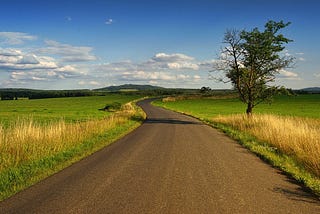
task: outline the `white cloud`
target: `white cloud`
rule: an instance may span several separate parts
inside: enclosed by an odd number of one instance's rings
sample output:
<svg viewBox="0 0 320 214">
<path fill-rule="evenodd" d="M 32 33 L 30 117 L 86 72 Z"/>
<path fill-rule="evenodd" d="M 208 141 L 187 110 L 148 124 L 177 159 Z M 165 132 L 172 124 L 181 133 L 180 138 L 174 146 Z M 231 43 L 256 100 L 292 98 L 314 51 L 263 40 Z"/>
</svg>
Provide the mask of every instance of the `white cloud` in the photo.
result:
<svg viewBox="0 0 320 214">
<path fill-rule="evenodd" d="M 37 72 L 32 72 L 18 71 L 14 71 L 16 72 L 12 72 L 10 77 L 12 78 L 10 80 L 14 82 L 25 81 L 46 81 L 49 79 L 45 77 L 47 76 Z"/>
<path fill-rule="evenodd" d="M 192 70 L 196 71 L 200 68 L 197 61 L 192 57 L 180 53 L 170 54 L 162 53 L 158 53 L 149 60 L 139 65 L 141 69 L 146 70 L 164 70 L 183 71 Z"/>
<path fill-rule="evenodd" d="M 320 78 L 320 73 L 315 73 L 313 76 L 317 78 Z"/>
<path fill-rule="evenodd" d="M 146 83 L 167 86 L 176 86 L 183 85 L 183 87 L 199 84 L 203 81 L 199 72 L 207 72 L 207 67 L 211 66 L 212 61 L 196 61 L 193 57 L 179 53 L 170 54 L 164 53 L 158 53 L 146 60 L 138 63 L 130 61 L 113 62 L 104 64 L 84 63 L 70 63 L 75 61 L 80 62 L 89 61 L 97 58 L 91 54 L 92 48 L 83 46 L 72 46 L 68 44 L 64 44 L 48 39 L 45 43 L 46 47 L 35 49 L 28 49 L 27 53 L 24 49 L 0 48 L 0 72 L 6 72 L 8 79 L 2 78 L 1 85 L 13 86 L 17 85 L 32 86 L 36 81 L 38 86 L 48 84 L 45 82 L 64 84 L 74 84 L 90 88 L 105 85 L 107 82 L 113 84 L 119 84 L 129 82 L 134 82 L 142 84 Z M 100 82 L 103 78 L 104 82 Z"/>
<path fill-rule="evenodd" d="M 198 75 L 195 75 L 193 76 L 194 80 L 200 80 L 202 78 Z"/>
<path fill-rule="evenodd" d="M 102 76 L 112 82 L 141 82 L 153 84 L 168 85 L 166 84 L 175 85 L 183 84 L 184 86 L 189 85 L 200 84 L 204 79 L 200 77 L 200 72 L 207 73 L 212 67 L 214 60 L 201 62 L 196 60 L 192 57 L 181 53 L 170 54 L 164 53 L 158 53 L 149 59 L 139 63 L 136 63 L 129 61 L 116 62 L 97 65 L 94 74 L 97 76 Z"/>
<path fill-rule="evenodd" d="M 85 86 L 101 86 L 102 84 L 96 81 L 86 81 L 82 80 L 78 82 L 78 85 Z"/>
<path fill-rule="evenodd" d="M 300 79 L 299 75 L 296 73 L 282 69 L 282 70 L 279 71 L 279 75 L 278 76 L 279 78 L 288 79 Z"/>
<path fill-rule="evenodd" d="M 174 63 L 169 63 L 167 64 L 169 69 L 174 69 L 179 70 L 184 69 L 199 70 L 199 66 L 198 65 L 194 63 L 182 62 L 178 63 L 180 62 L 172 62 Z"/>
<path fill-rule="evenodd" d="M 150 80 L 148 83 L 152 85 L 154 85 L 158 84 L 158 82 L 154 80 Z"/>
<path fill-rule="evenodd" d="M 26 55 L 22 56 L 22 58 L 18 60 L 18 62 L 16 63 L 21 64 L 38 64 L 40 63 L 36 57 L 36 56 L 32 54 L 33 55 Z"/>
<path fill-rule="evenodd" d="M 110 25 L 114 23 L 114 20 L 109 18 L 109 20 L 108 18 L 105 22 L 106 25 Z"/>
<path fill-rule="evenodd" d="M 165 80 L 170 81 L 175 80 L 175 76 L 168 73 L 162 72 L 153 72 L 137 71 L 134 71 L 130 72 L 126 72 L 122 73 L 120 78 L 121 80 L 132 81 L 149 81 L 153 80 L 154 81 L 161 80 Z"/>
<path fill-rule="evenodd" d="M 61 64 L 57 62 L 54 58 L 46 56 L 40 56 L 33 54 L 25 53 L 21 50 L 15 49 L 0 49 L 0 71 L 5 71 L 9 73 L 9 80 L 7 81 L 8 85 L 12 85 L 14 82 L 20 85 L 23 83 L 31 83 L 35 81 L 53 81 L 71 78 L 78 78 L 86 75 L 85 71 L 79 65 L 77 69 L 75 65 Z"/>
<path fill-rule="evenodd" d="M 17 56 L 21 55 L 21 50 L 9 48 L 3 49 L 4 48 L 0 48 L 0 56 Z"/>
<path fill-rule="evenodd" d="M 94 86 L 98 86 L 101 85 L 99 82 L 95 81 L 90 81 L 89 84 Z"/>
<path fill-rule="evenodd" d="M 202 78 L 198 75 L 191 76 L 187 74 L 176 74 L 168 72 L 161 72 L 163 71 L 157 72 L 136 71 L 133 71 L 129 72 L 125 72 L 121 74 L 117 75 L 120 77 L 118 79 L 122 81 L 144 82 L 145 82 L 157 84 L 160 83 L 168 83 L 166 84 L 173 83 L 190 83 L 196 81 L 198 81 Z"/>
<path fill-rule="evenodd" d="M 54 69 L 58 67 L 58 65 L 53 61 L 48 61 L 47 58 L 37 57 L 36 55 L 32 54 L 26 54 L 21 51 L 22 50 L 17 50 L 7 49 L 9 50 L 2 49 L 2 52 L 0 52 L 0 68 L 6 70 L 23 70 L 44 69 Z"/>
<path fill-rule="evenodd" d="M 163 53 L 159 53 L 152 57 L 152 60 L 159 62 L 167 62 L 165 63 L 172 62 L 177 62 L 186 61 L 190 61 L 194 60 L 194 58 L 180 53 L 170 54 Z"/>
<path fill-rule="evenodd" d="M 0 32 L 0 43 L 10 45 L 18 45 L 22 44 L 26 41 L 30 41 L 35 40 L 38 38 L 35 36 L 33 36 L 26 33 L 18 32 Z"/>
<path fill-rule="evenodd" d="M 148 60 L 138 63 L 136 63 L 129 61 L 116 62 L 97 65 L 96 72 L 102 72 L 106 74 L 124 72 L 143 71 L 148 73 L 157 72 L 168 73 L 173 72 L 173 73 L 177 72 L 181 73 L 186 72 L 196 72 L 203 71 L 207 72 L 210 68 L 211 70 L 213 61 L 200 62 L 195 60 L 194 58 L 183 54 L 171 54 L 159 53 L 152 57 Z"/>
<path fill-rule="evenodd" d="M 72 46 L 68 44 L 63 44 L 56 41 L 50 40 L 46 40 L 45 43 L 47 47 L 36 50 L 36 53 L 55 55 L 59 58 L 61 58 L 62 63 L 63 62 L 78 62 L 93 61 L 97 60 L 96 56 L 95 56 L 90 52 L 93 50 L 92 47 L 84 46 Z"/>
</svg>

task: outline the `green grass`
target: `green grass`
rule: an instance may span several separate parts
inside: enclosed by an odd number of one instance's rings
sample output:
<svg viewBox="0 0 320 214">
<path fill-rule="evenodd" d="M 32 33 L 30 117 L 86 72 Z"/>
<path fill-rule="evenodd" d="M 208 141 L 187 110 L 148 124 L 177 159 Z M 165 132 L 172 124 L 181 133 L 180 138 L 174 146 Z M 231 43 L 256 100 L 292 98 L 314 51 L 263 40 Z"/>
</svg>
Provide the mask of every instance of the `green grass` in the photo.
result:
<svg viewBox="0 0 320 214">
<path fill-rule="evenodd" d="M 224 115 L 244 113 L 246 109 L 246 105 L 242 103 L 239 99 L 234 98 L 226 99 L 211 99 L 207 98 L 205 99 L 201 99 L 181 100 L 173 102 L 166 102 L 156 101 L 155 104 L 169 109 L 175 110 L 201 118 L 212 118 L 218 115 Z M 258 105 L 253 109 L 254 113 L 264 113 L 281 115 L 292 116 L 306 117 L 313 118 L 320 118 L 320 94 L 311 94 L 309 95 L 287 96 L 277 96 L 272 104 L 262 103 Z"/>
<path fill-rule="evenodd" d="M 63 119 L 68 122 L 83 121 L 93 119 L 98 119 L 110 115 L 110 113 L 105 111 L 99 111 L 99 109 L 104 108 L 108 104 L 116 102 L 123 104 L 141 97 L 140 96 L 111 94 L 106 96 L 79 97 L 59 98 L 40 99 L 30 100 L 6 100 L 0 101 L 0 122 L 6 127 L 18 118 L 22 119 L 31 117 L 36 122 L 46 123 Z"/>
</svg>

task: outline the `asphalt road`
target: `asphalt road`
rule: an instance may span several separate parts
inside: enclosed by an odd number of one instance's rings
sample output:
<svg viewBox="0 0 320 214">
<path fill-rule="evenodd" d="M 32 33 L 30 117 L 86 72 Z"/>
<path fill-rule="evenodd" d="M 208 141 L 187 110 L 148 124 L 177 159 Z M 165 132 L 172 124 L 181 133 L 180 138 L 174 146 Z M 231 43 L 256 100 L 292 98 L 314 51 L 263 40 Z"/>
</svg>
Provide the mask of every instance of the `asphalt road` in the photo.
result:
<svg viewBox="0 0 320 214">
<path fill-rule="evenodd" d="M 143 125 L 122 139 L 87 158 L 0 203 L 0 213 L 137 213 L 262 213 L 320 213 L 320 202 L 316 197 L 307 192 L 300 186 L 277 170 L 264 163 L 258 158 L 218 131 L 190 117 L 152 106 L 146 100 L 139 103 L 147 113 L 148 118 Z"/>
</svg>

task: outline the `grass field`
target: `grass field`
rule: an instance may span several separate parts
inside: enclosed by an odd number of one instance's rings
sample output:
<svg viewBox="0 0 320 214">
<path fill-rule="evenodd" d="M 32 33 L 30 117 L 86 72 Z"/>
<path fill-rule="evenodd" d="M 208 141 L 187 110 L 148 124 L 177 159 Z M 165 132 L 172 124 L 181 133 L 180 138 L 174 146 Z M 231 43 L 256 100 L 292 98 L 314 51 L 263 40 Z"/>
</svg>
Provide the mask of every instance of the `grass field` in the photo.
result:
<svg viewBox="0 0 320 214">
<path fill-rule="evenodd" d="M 212 118 L 216 116 L 221 115 L 240 114 L 245 113 L 246 105 L 244 104 L 236 98 L 218 99 L 214 99 L 206 98 L 202 99 L 180 100 L 176 102 L 156 102 L 157 104 L 169 109 L 178 110 L 197 117 L 202 118 Z M 320 94 L 314 94 L 310 95 L 288 96 L 281 96 L 275 97 L 273 104 L 263 103 L 254 108 L 253 111 L 254 113 L 273 114 L 279 115 L 294 116 L 314 118 L 320 118 Z"/>
<path fill-rule="evenodd" d="M 22 119 L 31 118 L 36 122 L 47 123 L 51 121 L 63 120 L 67 122 L 83 121 L 102 118 L 109 115 L 110 113 L 98 110 L 113 102 L 118 102 L 123 104 L 136 99 L 140 96 L 130 95 L 111 94 L 106 96 L 78 97 L 58 98 L 27 100 L 6 100 L 0 101 L 0 124 L 6 127 L 14 122 L 18 118 Z"/>
<path fill-rule="evenodd" d="M 302 95 L 289 97 L 283 96 L 276 97 L 273 104 L 261 104 L 254 109 L 255 113 L 251 118 L 244 114 L 245 110 L 245 105 L 236 99 L 232 98 L 224 99 L 218 99 L 212 98 L 200 99 L 180 100 L 173 102 L 163 102 L 157 101 L 156 104 L 170 109 L 188 114 L 197 117 L 222 130 L 237 140 L 243 145 L 264 159 L 283 170 L 310 188 L 320 196 L 320 94 Z"/>
<path fill-rule="evenodd" d="M 110 96 L 92 97 L 66 98 L 35 100 L 26 100 L 0 101 L 1 110 L 0 141 L 0 201 L 15 193 L 62 169 L 88 155 L 111 143 L 140 125 L 144 118 L 144 113 L 131 102 L 139 97 L 135 96 L 119 95 L 108 95 Z M 98 110 L 113 102 L 118 102 L 122 104 L 121 110 L 112 113 Z"/>
</svg>

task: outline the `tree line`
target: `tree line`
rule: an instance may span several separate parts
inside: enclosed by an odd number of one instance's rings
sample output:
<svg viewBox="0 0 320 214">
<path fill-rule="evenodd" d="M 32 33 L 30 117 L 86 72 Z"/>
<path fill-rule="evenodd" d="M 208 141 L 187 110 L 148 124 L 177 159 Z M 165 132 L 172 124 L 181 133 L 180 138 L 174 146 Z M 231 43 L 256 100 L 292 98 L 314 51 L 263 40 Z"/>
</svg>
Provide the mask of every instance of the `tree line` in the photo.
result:
<svg viewBox="0 0 320 214">
<path fill-rule="evenodd" d="M 92 96 L 102 95 L 101 94 L 101 92 L 97 92 L 89 90 L 42 90 L 22 89 L 0 89 L 0 94 L 1 100 L 15 100 L 23 98 L 30 99 L 37 99 L 50 98 L 71 97 Z"/>
</svg>

